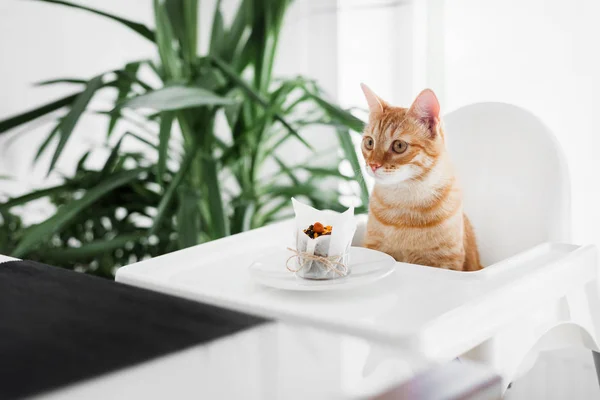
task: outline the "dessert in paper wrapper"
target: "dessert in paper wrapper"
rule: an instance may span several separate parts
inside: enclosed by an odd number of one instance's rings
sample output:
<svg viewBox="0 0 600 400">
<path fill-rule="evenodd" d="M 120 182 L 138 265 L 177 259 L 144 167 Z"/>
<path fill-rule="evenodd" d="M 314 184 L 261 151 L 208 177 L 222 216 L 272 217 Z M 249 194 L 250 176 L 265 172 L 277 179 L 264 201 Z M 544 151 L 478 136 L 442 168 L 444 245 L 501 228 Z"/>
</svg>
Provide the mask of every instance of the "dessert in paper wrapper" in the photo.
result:
<svg viewBox="0 0 600 400">
<path fill-rule="evenodd" d="M 297 276 L 308 279 L 316 279 L 320 280 L 342 278 L 350 273 L 348 252 L 356 229 L 356 222 L 354 216 L 354 211 L 352 207 L 342 213 L 326 210 L 318 210 L 292 198 L 293 207 L 295 212 L 296 248 L 298 255 L 293 261 Z M 306 257 L 308 255 L 326 258 L 329 261 L 314 259 L 317 257 Z"/>
</svg>

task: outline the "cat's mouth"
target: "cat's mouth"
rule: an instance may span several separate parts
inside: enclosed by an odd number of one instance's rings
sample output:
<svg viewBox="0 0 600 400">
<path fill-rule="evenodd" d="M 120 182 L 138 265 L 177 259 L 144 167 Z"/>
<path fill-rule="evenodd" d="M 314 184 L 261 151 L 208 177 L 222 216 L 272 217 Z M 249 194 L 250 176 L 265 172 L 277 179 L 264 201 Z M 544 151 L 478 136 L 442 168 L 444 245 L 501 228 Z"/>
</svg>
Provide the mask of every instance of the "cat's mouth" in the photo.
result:
<svg viewBox="0 0 600 400">
<path fill-rule="evenodd" d="M 369 175 L 373 177 L 378 181 L 384 181 L 388 180 L 394 176 L 396 171 L 398 171 L 396 169 L 392 169 L 380 168 L 376 170 L 372 170 L 371 168 L 368 168 L 367 171 Z"/>
<path fill-rule="evenodd" d="M 417 171 L 413 170 L 412 166 L 408 165 L 405 165 L 399 168 L 387 169 L 382 167 L 374 171 L 368 167 L 367 173 L 375 179 L 377 183 L 386 184 L 397 184 L 402 182 L 407 181 L 417 175 Z"/>
<path fill-rule="evenodd" d="M 383 178 L 391 174 L 393 170 L 383 169 L 385 168 L 380 168 L 376 170 L 371 170 L 373 169 L 369 168 L 367 170 L 368 174 L 376 178 Z"/>
</svg>

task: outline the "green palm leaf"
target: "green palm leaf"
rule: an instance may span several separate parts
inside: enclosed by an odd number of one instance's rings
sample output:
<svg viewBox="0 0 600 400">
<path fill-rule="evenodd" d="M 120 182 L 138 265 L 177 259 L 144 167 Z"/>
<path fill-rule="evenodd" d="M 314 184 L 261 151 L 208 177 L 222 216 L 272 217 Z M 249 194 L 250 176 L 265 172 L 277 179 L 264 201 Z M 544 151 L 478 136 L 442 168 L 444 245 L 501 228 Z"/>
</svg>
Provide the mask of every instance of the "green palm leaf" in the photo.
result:
<svg viewBox="0 0 600 400">
<path fill-rule="evenodd" d="M 369 192 L 365 181 L 361 174 L 362 169 L 353 143 L 348 129 L 338 128 L 337 131 L 338 140 L 341 145 L 347 160 L 349 161 L 355 174 L 355 177 L 360 186 L 361 190 L 360 194 L 362 205 L 364 206 L 368 205 L 369 199 Z"/>
<path fill-rule="evenodd" d="M 339 122 L 343 125 L 347 126 L 354 131 L 358 132 L 362 132 L 364 128 L 364 122 L 354 116 L 348 111 L 344 110 L 337 106 L 328 102 L 321 97 L 312 93 L 308 93 L 308 96 L 315 100 L 318 105 L 323 108 L 326 113 L 333 119 Z"/>
<path fill-rule="evenodd" d="M 5 132 L 13 128 L 36 119 L 73 103 L 77 97 L 84 92 L 80 92 L 52 102 L 32 110 L 1 121 L 0 122 L 0 134 Z"/>
<path fill-rule="evenodd" d="M 181 53 L 187 64 L 191 63 L 196 58 L 197 44 L 197 27 L 198 5 L 198 0 L 170 0 L 165 2 L 165 8 L 172 27 L 173 36 L 178 39 L 181 49 Z"/>
<path fill-rule="evenodd" d="M 147 170 L 146 168 L 138 168 L 140 169 L 124 171 L 110 176 L 105 180 L 86 192 L 83 197 L 59 208 L 55 215 L 43 222 L 30 228 L 27 232 L 14 251 L 12 255 L 18 258 L 22 257 L 35 247 L 41 242 L 48 239 L 53 234 L 59 231 L 76 218 L 80 212 L 93 204 L 102 197 L 107 195 L 116 188 L 134 180 L 143 172 Z"/>
<path fill-rule="evenodd" d="M 195 158 L 199 148 L 195 146 L 186 154 L 179 168 L 179 170 L 168 186 L 157 208 L 157 212 L 149 235 L 155 234 L 159 228 L 161 223 L 166 216 L 168 207 L 171 203 L 178 188 L 181 184 Z"/>
<path fill-rule="evenodd" d="M 60 120 L 44 141 L 40 146 L 34 158 L 34 163 L 38 161 L 41 156 L 52 141 L 58 134 L 59 132 L 60 122 Z"/>
<path fill-rule="evenodd" d="M 119 76 L 115 84 L 118 90 L 117 97 L 117 104 L 122 102 L 126 99 L 130 92 L 140 66 L 140 62 L 134 62 L 126 65 L 122 72 L 116 74 Z M 107 136 L 110 137 L 120 117 L 120 113 L 118 112 L 111 113 L 107 132 Z"/>
<path fill-rule="evenodd" d="M 73 186 L 69 184 L 64 184 L 62 185 L 56 186 L 48 188 L 36 190 L 25 195 L 10 199 L 4 203 L 0 203 L 0 212 L 4 211 L 8 211 L 10 208 L 28 203 L 34 200 L 50 196 L 61 193 L 65 191 L 69 191 L 73 189 Z"/>
<path fill-rule="evenodd" d="M 46 86 L 50 85 L 67 83 L 70 84 L 77 84 L 84 85 L 88 82 L 84 79 L 68 78 L 57 78 L 59 79 L 55 79 L 38 82 L 33 85 L 38 86 Z"/>
<path fill-rule="evenodd" d="M 313 149 L 311 145 L 302 138 L 298 132 L 288 123 L 284 117 L 279 114 L 279 112 L 271 110 L 268 102 L 256 91 L 247 83 L 242 78 L 236 74 L 234 70 L 221 60 L 216 57 L 211 56 L 210 58 L 221 70 L 226 75 L 247 94 L 250 99 L 256 102 L 266 109 L 272 111 L 274 118 L 278 120 L 287 130 L 309 149 Z"/>
<path fill-rule="evenodd" d="M 134 243 L 146 236 L 146 232 L 138 232 L 130 234 L 124 234 L 113 238 L 109 240 L 97 240 L 84 244 L 79 247 L 72 247 L 53 249 L 44 249 L 44 257 L 56 262 L 73 262 L 73 260 L 86 260 L 109 253 L 115 250 L 124 248 L 127 243 Z"/>
<path fill-rule="evenodd" d="M 215 11 L 212 24 L 210 40 L 209 53 L 219 57 L 223 52 L 223 45 L 226 39 L 226 33 L 225 33 L 223 17 L 221 11 L 221 0 L 218 0 L 215 7 Z"/>
<path fill-rule="evenodd" d="M 167 81 L 179 81 L 181 78 L 181 64 L 174 45 L 176 39 L 172 23 L 169 19 L 166 2 L 159 0 L 153 0 L 154 8 L 156 28 L 156 41 L 161 61 L 164 74 Z"/>
<path fill-rule="evenodd" d="M 89 81 L 85 90 L 78 95 L 75 99 L 68 114 L 62 118 L 58 128 L 60 139 L 50 164 L 48 174 L 52 171 L 72 133 L 80 117 L 87 107 L 90 101 L 97 90 L 102 87 L 102 76 L 100 75 Z"/>
<path fill-rule="evenodd" d="M 139 108 L 148 108 L 160 111 L 167 111 L 198 107 L 210 105 L 230 105 L 235 103 L 235 100 L 218 96 L 212 92 L 201 88 L 177 85 L 173 85 L 134 97 L 125 102 L 122 106 L 136 109 Z"/>
<path fill-rule="evenodd" d="M 168 156 L 168 148 L 174 117 L 173 113 L 169 112 L 162 112 L 161 115 L 159 138 L 158 158 L 157 169 L 157 175 L 158 183 L 164 186 L 164 178 L 166 169 L 166 165 Z"/>
<path fill-rule="evenodd" d="M 178 192 L 179 206 L 177 213 L 177 229 L 179 245 L 180 248 L 186 248 L 198 244 L 200 232 L 200 223 L 198 203 L 199 199 L 196 192 L 191 188 L 186 186 L 184 187 L 180 187 Z"/>
</svg>

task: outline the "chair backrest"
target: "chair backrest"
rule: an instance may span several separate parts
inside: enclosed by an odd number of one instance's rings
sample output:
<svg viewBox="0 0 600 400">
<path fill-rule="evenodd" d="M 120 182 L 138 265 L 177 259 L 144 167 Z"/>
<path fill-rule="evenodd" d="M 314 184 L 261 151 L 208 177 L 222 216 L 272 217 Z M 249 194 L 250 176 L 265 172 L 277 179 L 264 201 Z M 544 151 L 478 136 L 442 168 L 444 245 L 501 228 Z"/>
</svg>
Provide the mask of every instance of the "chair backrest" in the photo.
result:
<svg viewBox="0 0 600 400">
<path fill-rule="evenodd" d="M 483 265 L 487 266 L 546 241 L 566 242 L 570 240 L 570 188 L 568 170 L 560 147 L 551 131 L 535 116 L 522 108 L 502 103 L 480 103 L 466 106 L 450 113 L 444 117 L 447 146 L 463 190 L 465 211 L 474 226 L 478 241 Z"/>
</svg>

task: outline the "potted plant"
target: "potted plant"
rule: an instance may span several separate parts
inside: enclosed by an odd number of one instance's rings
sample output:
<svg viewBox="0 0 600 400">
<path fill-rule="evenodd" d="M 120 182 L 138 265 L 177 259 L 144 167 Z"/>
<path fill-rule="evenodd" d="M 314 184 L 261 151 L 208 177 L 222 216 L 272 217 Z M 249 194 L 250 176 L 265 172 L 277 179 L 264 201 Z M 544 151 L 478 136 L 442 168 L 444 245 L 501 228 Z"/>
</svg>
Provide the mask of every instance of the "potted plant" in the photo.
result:
<svg viewBox="0 0 600 400">
<path fill-rule="evenodd" d="M 39 0 L 84 10 L 115 20 L 156 45 L 158 60 L 133 60 L 120 69 L 106 72 L 88 79 L 62 79 L 45 82 L 51 84 L 67 82 L 82 86 L 77 93 L 0 122 L 0 134 L 61 109 L 66 109 L 38 150 L 38 156 L 54 147 L 49 171 L 55 167 L 82 114 L 91 111 L 90 102 L 101 91 L 117 91 L 113 108 L 102 111 L 108 120 L 107 138 L 120 133 L 101 169 L 89 168 L 86 163 L 89 152 L 80 159 L 75 173 L 58 186 L 41 189 L 0 203 L 0 252 L 110 277 L 118 266 L 261 226 L 288 216 L 290 196 L 304 197 L 318 208 L 342 209 L 337 192 L 319 190 L 323 178 L 339 181 L 357 181 L 364 211 L 368 197 L 351 137 L 351 131 L 359 132 L 364 124 L 349 112 L 328 101 L 317 83 L 303 76 L 277 80 L 272 74 L 282 22 L 290 0 L 241 0 L 230 26 L 224 23 L 219 3 L 215 10 L 208 54 L 197 54 L 198 0 L 153 1 L 156 29 L 100 11 L 60 0 Z M 337 151 L 325 153 L 326 164 L 305 163 L 290 165 L 282 156 L 281 147 L 290 140 L 307 149 L 312 159 L 324 156 L 302 136 L 308 127 L 324 124 L 332 126 L 345 158 L 349 160 L 356 175 L 347 177 L 339 173 Z M 41 198 L 48 198 L 56 207 L 55 214 L 38 224 L 25 227 L 17 213 L 18 207 Z M 117 133 L 120 121 L 133 113 L 154 127 L 146 136 L 130 132 Z M 124 138 L 139 141 L 146 151 L 134 152 L 121 149 Z M 143 77 L 150 72 L 160 84 L 152 84 Z"/>
</svg>

